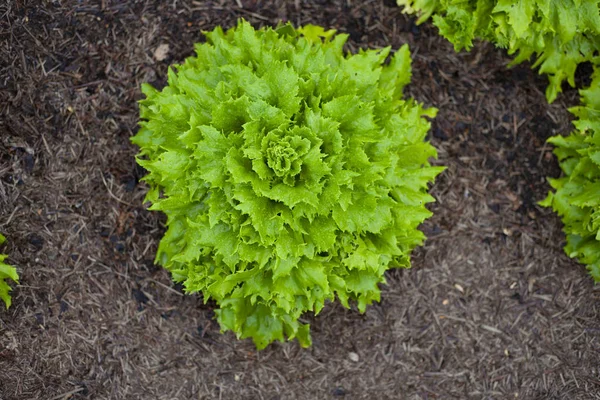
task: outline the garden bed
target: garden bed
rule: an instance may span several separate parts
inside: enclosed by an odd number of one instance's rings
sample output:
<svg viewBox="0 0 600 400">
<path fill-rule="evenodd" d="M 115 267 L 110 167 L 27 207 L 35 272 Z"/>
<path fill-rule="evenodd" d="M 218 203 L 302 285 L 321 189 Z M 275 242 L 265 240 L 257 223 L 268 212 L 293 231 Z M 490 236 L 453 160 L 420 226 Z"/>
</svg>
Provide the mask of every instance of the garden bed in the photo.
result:
<svg viewBox="0 0 600 400">
<path fill-rule="evenodd" d="M 0 7 L 0 230 L 7 237 L 10 262 L 19 268 L 21 285 L 14 290 L 12 308 L 0 311 L 0 399 L 314 399 L 549 398 L 586 399 L 600 396 L 600 293 L 583 267 L 565 256 L 560 221 L 551 211 L 535 205 L 549 190 L 545 177 L 561 174 L 546 138 L 571 129 L 567 107 L 577 104 L 577 92 L 569 88 L 550 106 L 544 96 L 545 80 L 524 64 L 507 70 L 508 56 L 488 44 L 477 44 L 470 53 L 458 53 L 428 24 L 417 26 L 391 1 L 155 1 L 10 1 Z M 317 24 L 350 34 L 348 49 L 409 45 L 413 56 L 413 79 L 405 93 L 440 110 L 433 122 L 430 138 L 440 155 L 437 164 L 449 166 L 431 191 L 438 201 L 430 207 L 435 215 L 422 227 L 429 239 L 413 256 L 413 269 L 389 271 L 381 302 L 368 308 L 364 315 L 336 304 L 327 306 L 317 317 L 305 316 L 312 328 L 313 347 L 304 350 L 295 342 L 275 344 L 258 353 L 250 340 L 238 341 L 232 333 L 220 334 L 211 303 L 204 304 L 200 295 L 184 296 L 165 271 L 152 263 L 157 244 L 164 232 L 162 215 L 147 211 L 142 203 L 146 188 L 139 180 L 145 174 L 135 163 L 136 148 L 128 140 L 137 130 L 141 82 L 165 85 L 167 66 L 191 55 L 193 43 L 203 39 L 201 30 L 233 26 L 240 16 L 259 26 L 290 20 L 294 25 Z M 590 79 L 584 67 L 577 79 Z"/>
</svg>

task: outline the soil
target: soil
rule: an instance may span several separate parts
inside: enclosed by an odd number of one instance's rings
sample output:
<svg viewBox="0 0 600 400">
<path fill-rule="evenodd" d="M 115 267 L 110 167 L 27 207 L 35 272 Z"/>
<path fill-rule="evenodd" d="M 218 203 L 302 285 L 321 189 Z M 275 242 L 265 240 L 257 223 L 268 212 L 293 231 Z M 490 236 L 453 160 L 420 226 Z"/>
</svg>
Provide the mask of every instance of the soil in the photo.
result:
<svg viewBox="0 0 600 400">
<path fill-rule="evenodd" d="M 567 87 L 554 104 L 548 106 L 543 93 L 547 81 L 526 64 L 507 69 L 508 55 L 488 44 L 477 43 L 471 52 L 456 53 L 429 23 L 418 26 L 390 0 L 285 1 L 99 0 L 5 0 L 0 6 L 0 229 L 9 240 L 3 249 L 22 274 L 9 311 L 0 310 L 0 399 L 585 399 L 600 398 L 600 293 L 583 267 L 564 255 L 560 218 L 536 204 L 550 190 L 545 178 L 561 174 L 545 139 L 571 129 L 568 107 L 577 104 L 577 92 Z M 239 341 L 230 333 L 220 334 L 211 303 L 204 304 L 200 295 L 184 296 L 165 271 L 153 264 L 153 256 L 164 229 L 164 217 L 142 206 L 146 186 L 139 181 L 144 172 L 134 162 L 136 148 L 128 141 L 137 129 L 140 83 L 164 84 L 168 66 L 192 54 L 192 43 L 204 40 L 200 32 L 221 25 L 231 27 L 242 16 L 257 26 L 274 25 L 279 21 L 320 24 L 350 34 L 348 50 L 409 43 L 414 59 L 414 76 L 406 94 L 440 110 L 431 130 L 431 142 L 440 150 L 438 163 L 449 167 L 431 190 L 439 201 L 430 207 L 435 214 L 423 227 L 430 239 L 413 256 L 413 269 L 389 271 L 380 303 L 370 307 L 364 315 L 331 303 L 319 316 L 305 316 L 312 326 L 313 347 L 304 350 L 295 342 L 277 343 L 258 353 L 249 340 Z M 578 71 L 578 84 L 589 80 L 589 70 Z"/>
</svg>

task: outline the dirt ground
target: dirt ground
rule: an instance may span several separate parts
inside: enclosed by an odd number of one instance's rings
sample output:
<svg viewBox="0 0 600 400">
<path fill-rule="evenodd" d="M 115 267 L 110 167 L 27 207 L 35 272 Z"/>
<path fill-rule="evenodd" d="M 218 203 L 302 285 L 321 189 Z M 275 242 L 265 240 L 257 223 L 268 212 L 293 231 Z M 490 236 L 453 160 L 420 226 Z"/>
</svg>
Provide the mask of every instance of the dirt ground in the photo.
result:
<svg viewBox="0 0 600 400">
<path fill-rule="evenodd" d="M 571 130 L 567 108 L 577 102 L 577 92 L 568 88 L 553 105 L 547 105 L 543 93 L 547 81 L 524 65 L 507 70 L 507 55 L 487 44 L 478 44 L 471 53 L 456 53 L 431 25 L 417 26 L 389 0 L 286 1 L 98 0 L 0 0 L 0 229 L 8 239 L 7 252 L 21 274 L 21 284 L 14 289 L 13 307 L 0 311 L 0 400 L 39 399 L 600 399 L 600 290 L 594 287 L 584 268 L 564 255 L 560 220 L 535 204 L 549 189 L 544 177 L 561 173 L 544 139 Z M 190 55 L 193 43 L 202 40 L 201 32 L 220 24 L 229 28 L 241 16 L 260 26 L 285 21 L 319 24 L 350 34 L 349 50 L 409 43 L 414 57 L 414 77 L 407 94 L 441 110 L 431 130 L 431 141 L 440 151 L 439 163 L 449 167 L 432 190 L 438 201 L 431 208 L 436 214 L 423 227 L 430 239 L 414 255 L 413 269 L 389 272 L 381 303 L 370 307 L 364 315 L 333 303 L 316 317 L 310 316 L 314 346 L 302 350 L 296 342 L 275 344 L 258 353 L 250 341 L 237 341 L 232 333 L 220 334 L 211 304 L 204 305 L 201 296 L 183 296 L 164 270 L 153 265 L 153 256 L 163 231 L 164 217 L 142 207 L 145 186 L 137 182 L 144 173 L 134 162 L 135 148 L 128 140 L 136 130 L 141 82 L 164 85 L 167 66 Z M 577 73 L 580 85 L 590 78 L 585 68 Z M 155 52 L 160 45 L 169 45 L 166 53 Z"/>
</svg>

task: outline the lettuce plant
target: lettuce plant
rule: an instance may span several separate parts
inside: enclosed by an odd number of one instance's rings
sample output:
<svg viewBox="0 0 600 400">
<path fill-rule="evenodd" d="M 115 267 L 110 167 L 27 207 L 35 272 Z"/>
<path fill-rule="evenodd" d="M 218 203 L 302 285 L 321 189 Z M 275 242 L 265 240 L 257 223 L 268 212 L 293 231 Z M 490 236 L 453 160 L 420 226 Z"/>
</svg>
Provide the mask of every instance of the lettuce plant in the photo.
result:
<svg viewBox="0 0 600 400">
<path fill-rule="evenodd" d="M 0 254 L 0 299 L 4 301 L 6 308 L 10 307 L 11 303 L 11 298 L 10 293 L 11 289 L 6 280 L 10 279 L 17 283 L 19 279 L 16 268 L 9 265 L 4 262 L 8 255 Z M 0 245 L 2 245 L 6 240 L 4 236 L 0 233 Z"/>
<path fill-rule="evenodd" d="M 600 282 L 600 69 L 595 69 L 591 86 L 585 90 L 581 90 L 582 100 L 582 105 L 569 110 L 579 119 L 574 122 L 576 129 L 567 137 L 559 136 L 551 137 L 548 141 L 555 146 L 554 152 L 558 157 L 564 176 L 558 179 L 550 179 L 551 186 L 555 189 L 541 204 L 553 208 L 562 218 L 567 239 L 565 250 L 570 257 L 575 257 L 585 264 L 596 282 Z"/>
<path fill-rule="evenodd" d="M 444 168 L 430 166 L 428 159 L 436 156 L 436 150 L 424 140 L 430 125 L 423 116 L 433 117 L 437 111 L 402 98 L 402 88 L 411 80 L 410 53 L 405 45 L 384 65 L 391 48 L 344 55 L 343 46 L 348 37 L 312 25 L 296 30 L 290 26 L 256 30 L 243 20 L 238 25 L 225 33 L 220 27 L 206 34 L 207 42 L 195 46 L 196 54 L 168 71 L 168 85 L 161 92 L 146 84 L 142 88 L 146 98 L 140 102 L 141 128 L 132 141 L 141 148 L 137 162 L 146 169 L 151 209 L 166 213 L 168 228 L 159 245 L 156 258 L 189 293 L 202 291 L 205 300 L 214 299 L 219 306 L 216 315 L 222 329 L 234 331 L 240 338 L 251 337 L 259 349 L 276 340 L 297 338 L 304 347 L 310 344 L 309 327 L 298 319 L 307 311 L 318 313 L 326 302 L 337 298 L 346 307 L 354 300 L 362 313 L 367 305 L 380 299 L 378 284 L 385 282 L 384 272 L 391 267 L 410 267 L 410 251 L 425 239 L 417 227 L 431 214 L 424 205 L 434 200 L 427 192 L 428 185 Z"/>
<path fill-rule="evenodd" d="M 488 40 L 500 47 L 508 49 L 509 54 L 517 54 L 511 65 L 530 59 L 533 54 L 537 58 L 533 66 L 540 67 L 539 72 L 549 75 L 550 83 L 546 91 L 547 101 L 552 102 L 561 91 L 561 84 L 566 79 L 573 88 L 575 86 L 574 75 L 578 64 L 596 59 L 600 48 L 600 0 L 565 0 L 559 1 L 539 0 L 397 0 L 397 4 L 404 7 L 405 12 L 412 13 L 417 12 L 421 15 L 418 22 L 422 22 L 433 15 L 433 22 L 439 28 L 440 34 L 453 43 L 456 51 L 471 48 L 474 39 Z"/>
</svg>

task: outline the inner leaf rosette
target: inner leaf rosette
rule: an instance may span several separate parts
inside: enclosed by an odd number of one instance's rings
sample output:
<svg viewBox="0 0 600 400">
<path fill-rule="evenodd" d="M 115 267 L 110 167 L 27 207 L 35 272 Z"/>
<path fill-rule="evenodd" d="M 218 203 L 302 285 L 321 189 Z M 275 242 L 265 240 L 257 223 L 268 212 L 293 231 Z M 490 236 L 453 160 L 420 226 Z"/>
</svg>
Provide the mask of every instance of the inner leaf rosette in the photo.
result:
<svg viewBox="0 0 600 400">
<path fill-rule="evenodd" d="M 343 46 L 348 37 L 314 26 L 253 29 L 246 21 L 240 21 L 236 27 L 224 33 L 220 27 L 206 34 L 207 42 L 195 45 L 196 55 L 168 72 L 168 85 L 161 92 L 146 84 L 142 88 L 146 98 L 140 102 L 141 128 L 132 141 L 141 148 L 137 161 L 147 170 L 148 202 L 167 215 L 168 229 L 160 243 L 156 258 L 189 293 L 201 291 L 206 301 L 212 298 L 218 303 L 217 318 L 223 330 L 233 330 L 240 338 L 251 337 L 259 349 L 273 341 L 296 337 L 304 347 L 310 344 L 308 325 L 298 321 L 306 311 L 319 312 L 326 302 L 337 298 L 346 307 L 354 300 L 361 312 L 381 295 L 377 284 L 384 283 L 384 271 L 394 267 L 410 267 L 410 251 L 425 239 L 417 227 L 431 214 L 424 205 L 434 200 L 427 192 L 428 185 L 444 168 L 430 166 L 428 160 L 438 154 L 424 139 L 430 125 L 423 116 L 433 117 L 436 111 L 402 98 L 402 89 L 410 80 L 410 53 L 405 45 L 383 66 L 391 48 L 344 55 Z"/>
</svg>

